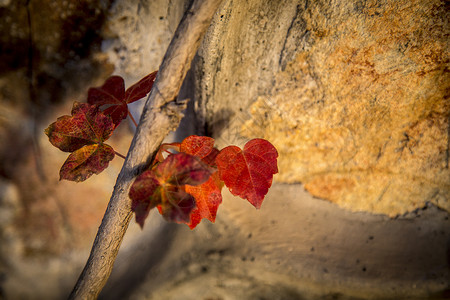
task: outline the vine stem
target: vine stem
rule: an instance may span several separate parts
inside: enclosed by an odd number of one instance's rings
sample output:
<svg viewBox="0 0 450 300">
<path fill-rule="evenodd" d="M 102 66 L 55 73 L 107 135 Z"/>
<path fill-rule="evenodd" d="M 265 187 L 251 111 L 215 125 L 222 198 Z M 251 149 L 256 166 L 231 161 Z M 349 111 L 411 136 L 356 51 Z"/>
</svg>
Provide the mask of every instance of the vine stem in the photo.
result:
<svg viewBox="0 0 450 300">
<path fill-rule="evenodd" d="M 177 102 L 176 99 L 183 81 L 203 37 L 212 19 L 222 0 L 194 0 L 191 6 L 185 13 L 178 27 L 168 48 L 149 96 L 145 104 L 141 118 L 124 164 L 118 177 L 112 195 L 98 231 L 87 262 L 71 294 L 68 299 L 96 299 L 106 283 L 111 273 L 113 265 L 129 223 L 132 217 L 131 204 L 128 194 L 134 178 L 150 165 L 151 159 L 166 136 L 171 131 L 177 128 L 187 105 L 187 101 Z"/>
<path fill-rule="evenodd" d="M 123 155 L 116 151 L 114 151 L 116 155 L 124 159 L 125 159 L 127 158 Z"/>
<path fill-rule="evenodd" d="M 128 111 L 128 115 L 133 123 L 134 123 L 134 124 L 137 129 L 138 124 L 137 126 L 137 123 L 134 118 L 130 112 L 131 111 Z"/>
</svg>

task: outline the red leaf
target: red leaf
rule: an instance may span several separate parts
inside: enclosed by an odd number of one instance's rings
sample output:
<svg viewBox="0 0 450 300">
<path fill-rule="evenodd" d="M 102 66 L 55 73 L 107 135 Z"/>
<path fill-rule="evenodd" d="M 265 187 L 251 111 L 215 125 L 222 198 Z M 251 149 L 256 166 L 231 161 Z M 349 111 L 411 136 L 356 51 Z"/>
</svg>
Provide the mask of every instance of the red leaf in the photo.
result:
<svg viewBox="0 0 450 300">
<path fill-rule="evenodd" d="M 216 160 L 217 155 L 221 152 L 216 148 L 213 148 L 211 152 L 205 157 L 202 160 L 203 162 L 212 167 L 217 167 Z"/>
<path fill-rule="evenodd" d="M 123 104 L 123 100 L 125 97 L 125 84 L 123 78 L 119 76 L 110 76 L 101 87 L 96 87 L 88 89 L 88 103 L 91 104 L 100 106 L 110 104 L 114 104 L 118 105 Z"/>
<path fill-rule="evenodd" d="M 160 206 L 162 215 L 169 221 L 184 223 L 190 222 L 190 213 L 195 207 L 195 201 L 193 197 L 185 191 L 185 185 L 187 184 L 195 186 L 203 183 L 208 180 L 211 174 L 211 168 L 194 156 L 183 153 L 177 154 L 169 155 L 163 162 L 156 165 L 150 170 L 145 171 L 136 179 L 131 188 L 129 195 L 132 200 L 132 208 L 136 215 L 136 221 L 143 227 L 145 219 L 152 208 L 156 206 Z"/>
<path fill-rule="evenodd" d="M 113 125 L 111 119 L 100 112 L 96 106 L 92 106 L 88 104 L 75 102 L 72 111 L 72 116 L 65 116 L 58 118 L 56 122 L 52 123 L 45 131 L 46 135 L 49 137 L 49 141 L 56 147 L 65 152 L 72 152 L 88 144 L 100 143 L 108 139 L 111 135 L 113 131 Z"/>
<path fill-rule="evenodd" d="M 197 156 L 202 159 L 202 161 L 211 166 L 214 167 L 216 166 L 215 159 L 219 152 L 218 148 L 214 148 L 214 139 L 210 137 L 202 136 L 191 135 L 183 140 L 180 146 L 180 151 L 189 154 Z"/>
<path fill-rule="evenodd" d="M 162 163 L 157 165 L 154 169 L 154 171 L 163 182 L 173 185 L 181 186 L 187 184 L 195 186 L 207 181 L 212 172 L 211 168 L 206 165 L 196 157 L 185 153 L 179 153 L 177 154 L 169 155 Z"/>
<path fill-rule="evenodd" d="M 151 170 L 147 170 L 137 177 L 132 186 L 129 193 L 129 196 L 132 200 L 132 209 L 135 213 L 136 217 L 136 222 L 143 228 L 145 220 L 149 213 L 149 211 L 160 203 L 161 194 L 160 183 L 155 173 Z"/>
<path fill-rule="evenodd" d="M 196 199 L 196 208 L 191 212 L 190 217 L 189 227 L 192 229 L 196 227 L 204 217 L 213 223 L 215 222 L 216 214 L 219 206 L 222 202 L 221 190 L 223 186 L 223 184 L 219 177 L 218 172 L 214 172 L 207 181 L 200 185 L 194 186 L 186 185 L 185 190 Z"/>
<path fill-rule="evenodd" d="M 113 105 L 107 108 L 103 111 L 106 115 L 110 116 L 113 121 L 115 127 L 116 127 L 120 124 L 122 120 L 126 118 L 128 114 L 128 106 L 125 104 L 121 105 Z"/>
<path fill-rule="evenodd" d="M 60 179 L 64 179 L 76 181 L 83 181 L 93 174 L 97 174 L 104 170 L 108 165 L 109 161 L 113 159 L 114 155 L 114 150 L 103 142 L 109 138 L 113 132 L 114 126 L 110 117 L 103 114 L 97 106 L 84 103 L 75 102 L 72 111 L 72 116 L 64 116 L 59 118 L 45 130 L 50 142 L 56 147 L 65 152 L 73 152 L 66 161 L 60 171 Z"/>
<path fill-rule="evenodd" d="M 183 140 L 180 146 L 180 151 L 183 152 L 200 157 L 201 159 L 207 156 L 211 152 L 214 147 L 214 139 L 210 137 L 202 136 L 191 135 Z"/>
<path fill-rule="evenodd" d="M 248 200 L 254 206 L 258 209 L 260 206 L 272 183 L 273 174 L 278 173 L 277 162 L 278 153 L 274 146 L 268 141 L 261 139 L 252 139 L 245 145 L 243 150 L 236 146 L 229 146 L 221 150 L 216 159 L 217 166 L 219 170 L 219 174 L 221 179 L 230 190 L 232 194 Z"/>
<path fill-rule="evenodd" d="M 104 112 L 111 117 L 116 128 L 120 123 L 121 121 L 127 117 L 128 111 L 127 104 L 134 102 L 142 98 L 149 93 L 153 85 L 157 72 L 157 70 L 141 79 L 140 81 L 133 85 L 125 91 L 125 87 L 123 78 L 119 76 L 112 76 L 106 80 L 104 84 L 100 87 L 90 88 L 88 91 L 88 103 L 100 106 L 106 105 L 110 105 Z"/>
<path fill-rule="evenodd" d="M 85 180 L 94 174 L 98 174 L 108 167 L 109 162 L 114 158 L 115 154 L 114 150 L 108 144 L 91 144 L 83 147 L 70 154 L 60 170 L 60 180 L 63 179 L 79 182 Z"/>
<path fill-rule="evenodd" d="M 165 187 L 161 196 L 162 200 L 160 205 L 161 209 L 161 213 L 165 219 L 172 222 L 181 223 L 185 223 L 189 222 L 190 218 L 190 213 L 196 207 L 195 199 L 182 188 L 180 187 L 170 185 Z"/>
<path fill-rule="evenodd" d="M 157 71 L 154 71 L 140 80 L 140 81 L 136 83 L 127 89 L 125 93 L 125 102 L 129 104 L 134 102 L 146 96 L 151 90 L 157 74 Z"/>
</svg>

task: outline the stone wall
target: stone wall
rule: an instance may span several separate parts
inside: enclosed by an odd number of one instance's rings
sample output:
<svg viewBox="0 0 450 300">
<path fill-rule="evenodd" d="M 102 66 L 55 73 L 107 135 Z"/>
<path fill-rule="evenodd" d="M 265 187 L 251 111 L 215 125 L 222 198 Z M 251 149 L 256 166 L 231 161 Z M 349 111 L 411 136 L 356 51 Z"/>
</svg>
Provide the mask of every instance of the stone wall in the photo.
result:
<svg viewBox="0 0 450 300">
<path fill-rule="evenodd" d="M 217 137 L 227 136 L 247 138 L 262 137 L 272 141 L 280 152 L 280 174 L 274 178 L 277 182 L 294 183 L 302 182 L 312 195 L 335 203 L 350 210 L 385 214 L 394 217 L 421 207 L 430 202 L 446 210 L 450 210 L 449 131 L 450 104 L 449 99 L 448 54 L 449 16 L 448 8 L 443 1 L 351 1 L 331 4 L 324 1 L 228 1 L 221 10 L 199 55 L 196 66 L 196 99 L 200 102 L 198 111 L 210 133 Z"/>
</svg>

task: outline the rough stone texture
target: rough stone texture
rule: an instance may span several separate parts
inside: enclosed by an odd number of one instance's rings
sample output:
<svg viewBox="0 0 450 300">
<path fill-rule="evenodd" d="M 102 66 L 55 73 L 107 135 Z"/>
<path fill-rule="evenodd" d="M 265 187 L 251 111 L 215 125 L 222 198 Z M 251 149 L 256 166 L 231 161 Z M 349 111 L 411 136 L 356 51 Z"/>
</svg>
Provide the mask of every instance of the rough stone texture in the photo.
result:
<svg viewBox="0 0 450 300">
<path fill-rule="evenodd" d="M 112 7 L 104 31 L 104 39 L 102 49 L 109 57 L 109 61 L 115 65 L 115 72 L 126 78 L 134 80 L 138 80 L 152 71 L 157 69 L 161 63 L 167 47 L 175 31 L 179 21 L 183 15 L 189 4 L 189 0 L 179 0 L 175 1 L 116 1 Z"/>
<path fill-rule="evenodd" d="M 264 137 L 274 143 L 280 152 L 280 172 L 261 210 L 256 212 L 246 203 L 227 194 L 219 211 L 216 224 L 203 223 L 192 233 L 184 227 L 164 225 L 153 219 L 159 217 L 157 213 L 151 215 L 152 224 L 143 233 L 149 238 L 141 239 L 137 236 L 128 236 L 109 282 L 100 298 L 119 299 L 126 297 L 134 299 L 359 299 L 444 297 L 448 287 L 448 213 L 431 204 L 425 205 L 428 198 L 417 198 L 410 201 L 401 194 L 401 203 L 389 211 L 386 207 L 398 201 L 391 196 L 382 206 L 372 207 L 369 192 L 379 195 L 377 182 L 369 183 L 371 172 L 369 159 L 375 154 L 365 149 L 390 138 L 375 130 L 385 125 L 395 133 L 404 116 L 396 111 L 406 96 L 397 98 L 392 104 L 393 122 L 388 115 L 378 113 L 380 104 L 372 104 L 378 110 L 371 112 L 369 102 L 373 93 L 380 93 L 386 110 L 390 109 L 389 83 L 389 73 L 372 84 L 361 70 L 361 56 L 355 63 L 347 56 L 332 52 L 351 45 L 363 57 L 362 49 L 367 46 L 381 52 L 380 39 L 386 29 L 377 18 L 369 23 L 380 28 L 365 29 L 365 18 L 369 19 L 370 2 L 331 4 L 322 2 L 280 1 L 226 1 L 214 20 L 179 97 L 195 99 L 193 110 L 197 124 L 181 124 L 178 136 L 184 136 L 186 132 L 207 134 L 215 137 L 219 147 L 233 143 L 241 145 L 249 138 Z M 355 174 L 346 162 L 361 164 L 367 160 L 360 172 L 360 187 L 373 190 L 353 192 L 354 204 L 345 209 L 310 196 L 296 182 L 316 179 L 316 187 L 329 175 L 330 181 L 322 185 L 329 194 L 338 195 L 343 186 L 351 185 Z M 432 77 L 436 77 L 445 85 L 443 62 L 426 81 L 429 87 L 419 92 L 399 89 L 404 92 L 434 94 L 429 88 L 445 91 Z M 445 100 L 442 95 L 431 99 L 421 98 L 430 105 L 430 111 L 440 110 L 440 117 L 446 116 Z M 443 142 L 445 155 L 448 140 L 444 117 L 435 132 L 444 138 L 426 145 L 431 149 Z M 387 69 L 387 63 L 397 66 L 396 57 L 384 57 L 382 52 L 377 55 L 378 68 Z M 428 173 L 428 182 L 437 185 L 444 196 L 448 193 L 443 172 L 439 181 Z M 415 174 L 398 178 L 393 173 L 391 181 L 404 186 L 421 177 Z M 394 219 L 384 216 L 349 212 L 360 209 L 392 215 L 414 211 Z M 409 166 L 405 161 L 398 167 L 390 161 L 388 153 L 378 159 L 398 171 Z M 388 18 L 394 2 L 381 2 L 376 5 Z M 412 16 L 420 3 L 413 3 L 404 13 L 418 21 L 425 16 Z M 139 34 L 121 27 L 122 43 Z M 392 73 L 392 80 L 399 83 L 407 73 L 402 69 Z M 422 150 L 422 165 L 435 152 Z M 350 35 L 350 30 L 368 32 L 355 37 Z M 434 69 L 419 60 L 418 67 L 429 70 Z M 309 188 L 315 195 L 331 200 L 329 196 L 312 191 L 312 183 Z M 441 37 L 441 52 L 445 51 L 445 37 Z M 414 127 L 406 121 L 413 130 L 421 131 L 424 125 Z M 359 134 L 357 145 L 350 129 Z M 407 106 L 415 115 L 407 117 L 416 118 L 421 114 Z M 337 170 L 342 170 L 343 177 L 336 178 Z M 393 37 L 387 44 L 396 44 Z M 364 75 L 352 74 L 356 70 Z"/>
<path fill-rule="evenodd" d="M 350 1 L 332 4 L 322 1 L 228 1 L 218 18 L 199 58 L 197 77 L 197 98 L 201 104 L 198 110 L 210 132 L 219 137 L 262 137 L 272 141 L 280 152 L 280 174 L 274 179 L 279 182 L 302 182 L 312 195 L 329 200 L 351 210 L 386 214 L 392 217 L 424 206 L 428 202 L 450 211 L 449 130 L 450 103 L 449 98 L 448 56 L 449 14 L 448 5 L 441 1 Z M 225 132 L 218 133 L 225 126 Z"/>
</svg>

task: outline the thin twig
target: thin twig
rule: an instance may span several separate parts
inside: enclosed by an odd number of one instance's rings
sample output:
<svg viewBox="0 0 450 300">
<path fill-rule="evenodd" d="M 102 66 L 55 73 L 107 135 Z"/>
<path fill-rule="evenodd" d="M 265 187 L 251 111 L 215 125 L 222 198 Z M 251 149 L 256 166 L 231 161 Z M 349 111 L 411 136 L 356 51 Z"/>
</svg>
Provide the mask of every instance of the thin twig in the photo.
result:
<svg viewBox="0 0 450 300">
<path fill-rule="evenodd" d="M 124 164 L 116 182 L 113 193 L 93 245 L 88 261 L 71 294 L 69 299 L 96 299 L 109 277 L 122 240 L 131 219 L 132 213 L 128 196 L 129 189 L 135 177 L 147 167 L 158 147 L 170 131 L 176 129 L 182 117 L 182 112 L 186 106 L 187 102 L 177 103 L 175 100 L 192 60 L 209 25 L 214 14 L 222 0 L 195 0 L 190 8 L 184 15 L 169 46 L 160 68 L 152 90 L 146 102 L 140 121 Z"/>
<path fill-rule="evenodd" d="M 137 127 L 137 123 L 132 115 L 130 111 L 128 111 L 128 115 L 135 126 L 136 127 Z"/>
<path fill-rule="evenodd" d="M 127 158 L 123 155 L 116 151 L 114 151 L 116 155 L 124 159 L 125 159 Z"/>
</svg>

